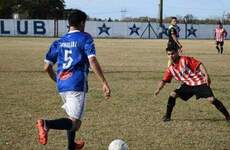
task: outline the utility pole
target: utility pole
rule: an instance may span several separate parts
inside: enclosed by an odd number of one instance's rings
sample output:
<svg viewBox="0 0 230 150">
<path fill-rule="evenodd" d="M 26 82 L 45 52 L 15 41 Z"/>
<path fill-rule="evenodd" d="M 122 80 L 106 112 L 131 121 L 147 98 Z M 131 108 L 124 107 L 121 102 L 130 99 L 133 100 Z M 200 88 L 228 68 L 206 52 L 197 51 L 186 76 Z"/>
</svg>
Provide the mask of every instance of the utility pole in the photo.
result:
<svg viewBox="0 0 230 150">
<path fill-rule="evenodd" d="M 226 13 L 225 15 L 226 11 L 223 11 L 222 20 L 223 25 L 225 21 L 225 19 Z"/>
<path fill-rule="evenodd" d="M 127 9 L 125 8 L 126 9 L 121 9 L 120 13 L 121 11 L 121 19 L 124 19 L 126 17 Z"/>
<path fill-rule="evenodd" d="M 163 0 L 160 0 L 159 9 L 159 26 L 162 27 L 163 23 Z M 158 37 L 161 39 L 162 39 L 162 36 Z"/>
</svg>

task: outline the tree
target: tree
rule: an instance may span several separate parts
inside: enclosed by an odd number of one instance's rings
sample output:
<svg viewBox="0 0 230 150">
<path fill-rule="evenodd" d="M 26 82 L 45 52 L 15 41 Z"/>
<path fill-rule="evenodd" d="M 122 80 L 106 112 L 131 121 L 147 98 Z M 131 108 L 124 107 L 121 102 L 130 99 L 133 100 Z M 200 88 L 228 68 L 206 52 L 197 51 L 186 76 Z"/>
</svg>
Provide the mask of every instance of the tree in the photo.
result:
<svg viewBox="0 0 230 150">
<path fill-rule="evenodd" d="M 64 2 L 64 0 L 27 0 L 27 4 L 24 4 L 25 8 L 25 10 L 28 10 L 28 18 L 35 19 L 54 19 L 52 18 L 58 19 L 62 19 L 63 15 L 64 7 L 65 7 Z"/>
<path fill-rule="evenodd" d="M 228 21 L 229 19 L 230 21 L 230 13 L 229 12 L 225 14 L 227 15 L 225 15 Z"/>
<path fill-rule="evenodd" d="M 15 6 L 16 5 L 15 0 L 1 0 L 0 3 L 0 18 L 6 19 L 8 18 L 12 18 L 12 15 L 15 10 L 12 10 L 15 8 L 11 6 Z"/>
<path fill-rule="evenodd" d="M 0 3 L 0 18 L 12 18 L 12 14 L 15 13 L 19 13 L 23 18 L 36 19 L 51 19 L 55 18 L 58 19 L 62 19 L 65 6 L 65 4 L 64 0 L 1 0 Z"/>
<path fill-rule="evenodd" d="M 192 14 L 188 14 L 184 16 L 184 20 L 185 19 L 187 23 L 193 23 L 193 21 L 195 18 Z"/>
</svg>

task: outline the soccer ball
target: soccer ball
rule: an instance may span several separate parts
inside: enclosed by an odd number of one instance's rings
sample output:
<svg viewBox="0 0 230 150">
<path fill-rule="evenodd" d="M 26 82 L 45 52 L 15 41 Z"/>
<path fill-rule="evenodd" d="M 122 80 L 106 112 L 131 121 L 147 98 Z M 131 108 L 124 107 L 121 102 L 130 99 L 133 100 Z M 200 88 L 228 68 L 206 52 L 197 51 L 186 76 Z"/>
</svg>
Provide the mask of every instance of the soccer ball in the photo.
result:
<svg viewBox="0 0 230 150">
<path fill-rule="evenodd" d="M 119 139 L 116 139 L 112 141 L 109 145 L 108 150 L 128 150 L 128 147 L 127 142 L 126 144 L 123 140 Z"/>
</svg>

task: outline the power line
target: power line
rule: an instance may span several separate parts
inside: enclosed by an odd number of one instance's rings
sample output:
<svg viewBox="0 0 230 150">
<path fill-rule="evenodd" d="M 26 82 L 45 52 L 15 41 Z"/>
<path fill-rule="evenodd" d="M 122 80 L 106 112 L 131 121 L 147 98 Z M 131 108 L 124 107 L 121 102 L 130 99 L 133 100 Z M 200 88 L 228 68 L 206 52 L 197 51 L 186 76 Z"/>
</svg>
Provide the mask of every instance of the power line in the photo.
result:
<svg viewBox="0 0 230 150">
<path fill-rule="evenodd" d="M 125 8 L 121 9 L 120 13 L 121 11 L 121 19 L 124 19 L 126 16 L 127 10 L 128 9 Z"/>
</svg>

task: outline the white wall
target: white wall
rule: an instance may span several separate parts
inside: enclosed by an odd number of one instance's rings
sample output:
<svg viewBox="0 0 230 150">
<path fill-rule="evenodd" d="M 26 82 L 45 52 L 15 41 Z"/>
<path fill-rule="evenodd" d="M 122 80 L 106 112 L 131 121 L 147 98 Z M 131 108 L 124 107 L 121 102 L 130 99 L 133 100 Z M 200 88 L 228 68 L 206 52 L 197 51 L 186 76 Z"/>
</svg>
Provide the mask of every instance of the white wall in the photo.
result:
<svg viewBox="0 0 230 150">
<path fill-rule="evenodd" d="M 163 38 L 167 38 L 166 34 L 164 34 L 169 25 L 170 24 L 165 24 L 164 27 L 159 27 L 159 24 L 155 23 L 147 24 L 149 23 L 133 22 L 108 22 L 90 21 L 86 21 L 86 27 L 85 31 L 89 33 L 94 37 L 100 37 L 107 38 L 105 37 L 128 38 L 158 38 L 162 32 Z M 67 20 L 59 20 L 57 26 L 54 25 L 54 20 L 26 20 L 4 19 L 0 19 L 0 36 L 40 36 L 53 37 L 56 32 L 58 36 L 64 35 L 67 31 Z M 213 39 L 213 32 L 216 25 L 195 25 L 187 24 L 187 39 Z M 186 38 L 185 31 L 185 24 L 179 24 L 180 30 L 180 38 Z M 225 25 L 226 30 L 230 32 L 230 25 Z"/>
<path fill-rule="evenodd" d="M 54 21 L 52 20 L 23 20 L 5 19 L 0 19 L 0 36 L 53 36 L 54 34 Z"/>
</svg>

